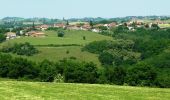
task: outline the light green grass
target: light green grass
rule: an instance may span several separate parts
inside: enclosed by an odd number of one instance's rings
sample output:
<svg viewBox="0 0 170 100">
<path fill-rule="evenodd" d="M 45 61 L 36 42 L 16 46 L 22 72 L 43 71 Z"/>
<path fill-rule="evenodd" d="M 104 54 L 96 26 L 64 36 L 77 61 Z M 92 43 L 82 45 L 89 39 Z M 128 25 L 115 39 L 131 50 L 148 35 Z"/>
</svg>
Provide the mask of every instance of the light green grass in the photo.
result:
<svg viewBox="0 0 170 100">
<path fill-rule="evenodd" d="M 6 45 L 14 43 L 21 43 L 28 42 L 32 44 L 33 45 L 47 45 L 51 44 L 58 45 L 66 45 L 73 44 L 80 45 L 84 45 L 88 43 L 93 41 L 108 40 L 112 39 L 112 37 L 101 35 L 97 33 L 86 31 L 77 31 L 72 30 L 68 31 L 64 31 L 66 32 L 64 37 L 63 38 L 59 37 L 57 37 L 57 32 L 53 31 L 48 31 L 44 32 L 49 36 L 43 37 L 23 37 L 4 42 L 2 45 Z M 83 36 L 87 37 L 86 38 L 86 40 L 83 40 Z"/>
<path fill-rule="evenodd" d="M 159 24 L 159 27 L 162 28 L 170 28 L 170 24 Z"/>
<path fill-rule="evenodd" d="M 170 89 L 149 88 L 136 87 L 122 86 L 103 85 L 89 84 L 69 84 L 59 83 L 61 84 L 53 83 L 41 83 L 27 82 L 7 81 L 0 81 L 0 99 L 3 100 L 169 100 L 170 98 Z"/>
<path fill-rule="evenodd" d="M 76 57 L 78 61 L 80 61 L 93 62 L 99 66 L 100 64 L 99 60 L 98 59 L 98 55 L 90 53 L 85 51 L 81 51 L 81 47 L 79 46 L 69 46 L 65 47 L 38 47 L 38 50 L 41 52 L 37 54 L 29 57 L 25 56 L 21 56 L 30 60 L 32 60 L 38 62 L 43 60 L 46 59 L 50 60 L 51 61 L 56 61 L 63 60 L 65 58 Z M 68 54 L 65 52 L 69 51 L 69 53 Z M 19 57 L 20 56 L 14 55 L 15 56 Z"/>
</svg>

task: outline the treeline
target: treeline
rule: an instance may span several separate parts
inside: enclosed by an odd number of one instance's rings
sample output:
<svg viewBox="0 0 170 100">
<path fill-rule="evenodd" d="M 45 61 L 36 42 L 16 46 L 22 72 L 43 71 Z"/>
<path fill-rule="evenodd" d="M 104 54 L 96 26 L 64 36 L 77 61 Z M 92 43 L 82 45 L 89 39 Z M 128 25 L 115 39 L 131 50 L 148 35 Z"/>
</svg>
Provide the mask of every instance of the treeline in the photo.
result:
<svg viewBox="0 0 170 100">
<path fill-rule="evenodd" d="M 106 66 L 106 65 L 100 68 L 97 68 L 95 64 L 91 62 L 90 63 L 84 62 L 78 62 L 74 60 L 69 60 L 65 59 L 58 62 L 53 62 L 46 60 L 43 61 L 38 63 L 33 62 L 23 58 L 13 58 L 12 56 L 4 54 L 0 54 L 0 77 L 7 78 L 22 80 L 40 81 L 43 82 L 58 82 L 79 83 L 84 83 L 111 84 L 124 85 L 139 86 L 143 86 L 164 87 L 170 87 L 169 80 L 167 76 L 166 79 L 159 77 L 159 74 L 156 69 L 147 63 L 141 63 L 127 68 L 122 66 Z"/>
<path fill-rule="evenodd" d="M 62 80 L 60 81 L 66 82 L 89 83 L 97 83 L 98 74 L 97 73 L 97 69 L 96 65 L 92 63 L 78 62 L 70 60 L 63 60 L 59 62 L 53 62 L 46 60 L 43 61 L 39 63 L 36 63 L 23 58 L 13 58 L 12 56 L 5 54 L 0 54 L 0 77 L 6 78 L 10 78 L 22 80 L 43 81 L 41 82 L 52 82 L 58 80 Z M 59 77 L 60 76 L 62 77 Z"/>
<path fill-rule="evenodd" d="M 162 30 L 163 29 L 151 28 L 153 29 L 139 28 L 134 31 L 130 31 L 125 28 L 125 26 L 121 26 L 116 29 L 112 31 L 112 34 L 113 40 L 107 41 L 109 40 L 99 41 L 93 42 L 86 45 L 82 50 L 83 50 L 100 55 L 99 56 L 99 61 L 103 64 L 101 65 L 109 67 L 109 69 L 114 70 L 113 66 L 114 67 L 121 67 L 126 70 L 126 75 L 123 73 L 118 76 L 125 75 L 125 81 L 121 82 L 126 83 L 129 85 L 152 86 L 169 87 L 170 85 L 170 58 L 169 60 L 170 52 L 170 29 Z M 113 71 L 109 73 L 114 73 Z"/>
</svg>

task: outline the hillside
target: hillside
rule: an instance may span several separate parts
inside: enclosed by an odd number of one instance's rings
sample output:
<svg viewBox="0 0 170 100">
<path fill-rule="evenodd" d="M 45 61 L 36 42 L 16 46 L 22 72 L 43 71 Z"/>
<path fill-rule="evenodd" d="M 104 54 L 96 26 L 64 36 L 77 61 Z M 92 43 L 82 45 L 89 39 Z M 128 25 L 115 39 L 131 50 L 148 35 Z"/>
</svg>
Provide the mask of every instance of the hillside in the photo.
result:
<svg viewBox="0 0 170 100">
<path fill-rule="evenodd" d="M 1 44 L 0 43 L 0 47 L 1 45 L 5 46 L 14 44 L 15 43 L 23 43 L 28 42 L 31 44 L 36 46 L 36 48 L 41 52 L 38 54 L 33 56 L 27 57 L 28 56 L 23 56 L 21 57 L 27 58 L 34 61 L 41 61 L 45 59 L 47 59 L 51 61 L 57 61 L 61 60 L 65 58 L 76 58 L 77 60 L 90 62 L 90 61 L 94 62 L 98 65 L 100 65 L 100 63 L 98 59 L 98 55 L 90 53 L 85 51 L 81 51 L 82 46 L 89 43 L 94 41 L 107 40 L 111 40 L 112 38 L 112 37 L 101 35 L 100 34 L 88 31 L 82 31 L 69 30 L 65 31 L 65 36 L 62 38 L 57 36 L 57 32 L 55 31 L 45 31 L 46 35 L 46 37 L 23 37 L 7 41 Z M 86 40 L 83 40 L 84 35 L 86 38 Z M 19 55 L 14 55 L 14 54 L 12 55 L 17 56 Z M 70 52 L 68 53 L 65 52 Z"/>
<path fill-rule="evenodd" d="M 94 41 L 107 40 L 109 39 L 110 41 L 112 38 L 112 37 L 101 35 L 97 33 L 86 31 L 79 31 L 69 30 L 71 31 L 67 30 L 69 31 L 65 31 L 65 35 L 64 38 L 59 37 L 57 36 L 57 32 L 53 31 L 45 31 L 46 35 L 46 37 L 42 38 L 44 37 L 22 37 L 18 39 L 11 40 L 4 43 L 4 44 L 21 43 L 28 42 L 32 44 L 33 45 L 52 45 L 50 44 L 57 45 L 69 45 L 73 44 L 78 45 L 84 45 Z M 83 36 L 87 37 L 86 38 L 86 40 L 83 40 Z"/>
<path fill-rule="evenodd" d="M 109 100 L 113 99 L 111 100 L 169 100 L 170 96 L 170 89 L 149 88 L 134 87 L 124 86 L 105 85 L 87 84 L 78 84 L 52 83 L 44 83 L 28 82 L 8 81 L 0 81 L 0 92 L 1 90 L 0 96 L 1 100 L 27 100 L 58 100 L 56 99 L 63 100 Z"/>
</svg>

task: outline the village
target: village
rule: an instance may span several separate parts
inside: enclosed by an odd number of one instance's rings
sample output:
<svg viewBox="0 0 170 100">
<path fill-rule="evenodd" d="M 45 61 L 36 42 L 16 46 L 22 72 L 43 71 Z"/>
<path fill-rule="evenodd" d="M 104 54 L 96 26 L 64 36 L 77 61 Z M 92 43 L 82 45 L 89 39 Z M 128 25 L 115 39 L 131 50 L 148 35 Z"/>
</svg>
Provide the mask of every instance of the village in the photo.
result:
<svg viewBox="0 0 170 100">
<path fill-rule="evenodd" d="M 94 24 L 92 21 L 86 22 L 73 22 L 69 23 L 68 20 L 61 23 L 58 23 L 51 25 L 46 24 L 36 25 L 32 21 L 32 26 L 27 27 L 23 27 L 22 30 L 17 31 L 19 32 L 14 32 L 10 31 L 12 30 L 11 28 L 9 33 L 8 31 L 6 34 L 6 40 L 14 39 L 16 38 L 20 38 L 21 36 L 34 37 L 44 37 L 47 35 L 43 32 L 50 28 L 59 28 L 67 30 L 77 30 L 90 31 L 98 33 L 102 32 L 102 30 L 109 30 L 113 28 L 115 28 L 122 25 L 126 27 L 130 31 L 135 31 L 136 28 L 143 28 L 141 27 L 147 28 L 158 27 L 162 29 L 166 29 L 167 27 L 165 26 L 169 26 L 169 23 L 164 22 L 159 20 L 155 20 L 151 22 L 145 22 L 142 20 L 133 20 L 126 22 L 121 23 L 113 22 L 105 24 L 101 23 Z"/>
</svg>

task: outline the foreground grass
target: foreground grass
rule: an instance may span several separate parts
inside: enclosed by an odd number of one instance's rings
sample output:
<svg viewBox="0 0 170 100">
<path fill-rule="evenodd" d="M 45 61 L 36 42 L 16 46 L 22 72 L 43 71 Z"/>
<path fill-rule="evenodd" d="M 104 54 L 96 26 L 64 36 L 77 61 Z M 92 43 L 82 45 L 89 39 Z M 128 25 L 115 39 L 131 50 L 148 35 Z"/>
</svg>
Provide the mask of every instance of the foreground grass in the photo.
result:
<svg viewBox="0 0 170 100">
<path fill-rule="evenodd" d="M 7 81 L 0 81 L 0 96 L 1 100 L 169 100 L 170 98 L 170 89 L 149 88 L 136 87 L 122 86 L 103 85 L 81 84 L 69 84 L 45 83 L 39 83 L 27 82 Z"/>
</svg>

